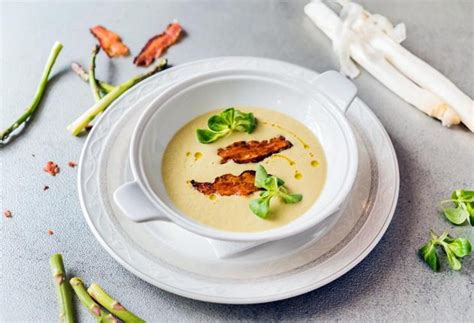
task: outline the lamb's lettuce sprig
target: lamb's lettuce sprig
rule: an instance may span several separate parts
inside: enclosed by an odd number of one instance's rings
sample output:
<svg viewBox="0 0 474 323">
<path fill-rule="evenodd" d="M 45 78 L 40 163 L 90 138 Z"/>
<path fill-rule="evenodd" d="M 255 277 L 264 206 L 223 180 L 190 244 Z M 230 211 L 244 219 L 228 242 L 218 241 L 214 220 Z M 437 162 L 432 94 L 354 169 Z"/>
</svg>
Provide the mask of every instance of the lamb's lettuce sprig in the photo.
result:
<svg viewBox="0 0 474 323">
<path fill-rule="evenodd" d="M 281 198 L 284 203 L 291 204 L 297 203 L 301 201 L 303 197 L 301 194 L 290 194 L 284 184 L 285 184 L 283 180 L 275 176 L 270 176 L 262 165 L 258 165 L 256 170 L 255 181 L 255 186 L 264 190 L 258 199 L 252 200 L 249 205 L 250 208 L 253 213 L 262 218 L 267 218 L 270 208 L 270 202 L 272 198 L 277 197 Z"/>
<path fill-rule="evenodd" d="M 472 226 L 474 226 L 474 191 L 468 190 L 459 189 L 452 192 L 451 199 L 443 201 L 441 203 L 442 210 L 447 220 L 456 225 L 461 225 L 467 221 Z"/>
<path fill-rule="evenodd" d="M 245 113 L 233 108 L 228 108 L 220 113 L 212 116 L 208 120 L 208 129 L 197 129 L 196 133 L 198 141 L 204 144 L 208 144 L 228 135 L 235 131 L 241 132 L 252 133 L 256 126 L 256 119 L 252 113 Z"/>
<path fill-rule="evenodd" d="M 460 270 L 462 266 L 460 259 L 471 254 L 471 245 L 469 240 L 462 238 L 453 238 L 446 232 L 439 236 L 431 230 L 430 234 L 431 238 L 425 245 L 420 248 L 419 253 L 422 258 L 429 266 L 432 270 L 438 272 L 440 269 L 440 262 L 438 252 L 439 247 L 445 252 L 449 267 L 454 270 Z"/>
</svg>

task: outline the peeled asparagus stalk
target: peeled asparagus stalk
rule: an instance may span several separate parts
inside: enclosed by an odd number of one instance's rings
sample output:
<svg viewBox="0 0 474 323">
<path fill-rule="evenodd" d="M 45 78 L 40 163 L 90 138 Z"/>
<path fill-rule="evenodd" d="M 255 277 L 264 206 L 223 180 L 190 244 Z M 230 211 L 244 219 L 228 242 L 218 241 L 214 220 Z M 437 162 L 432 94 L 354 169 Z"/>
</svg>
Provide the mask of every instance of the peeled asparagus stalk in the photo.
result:
<svg viewBox="0 0 474 323">
<path fill-rule="evenodd" d="M 371 57 L 360 42 L 355 42 L 349 47 L 353 58 L 371 74 L 392 91 L 397 94 L 403 99 L 428 115 L 434 117 L 442 121 L 443 125 L 449 126 L 460 122 L 459 117 L 451 110 L 447 104 L 427 90 L 419 87 L 401 73 L 382 57 Z"/>
<path fill-rule="evenodd" d="M 442 121 L 443 125 L 449 126 L 460 122 L 458 115 L 448 106 L 448 104 L 428 90 L 422 88 L 416 84 L 391 65 L 383 56 L 377 54 L 360 35 L 352 32 L 351 37 L 352 41 L 349 47 L 349 51 L 352 58 L 376 78 L 400 97 L 420 110 L 431 116 L 435 117 Z M 328 7 L 320 1 L 312 1 L 304 7 L 305 12 L 314 23 L 332 40 L 337 40 L 338 33 L 342 28 L 342 23 L 339 17 Z"/>
<path fill-rule="evenodd" d="M 422 60 L 395 42 L 383 33 L 378 33 L 370 39 L 370 45 L 375 49 L 383 53 L 388 61 L 396 67 L 400 71 L 420 86 L 436 94 L 450 106 L 459 116 L 462 121 L 470 131 L 474 132 L 474 101 L 465 94 L 448 79 L 438 71 Z"/>
</svg>

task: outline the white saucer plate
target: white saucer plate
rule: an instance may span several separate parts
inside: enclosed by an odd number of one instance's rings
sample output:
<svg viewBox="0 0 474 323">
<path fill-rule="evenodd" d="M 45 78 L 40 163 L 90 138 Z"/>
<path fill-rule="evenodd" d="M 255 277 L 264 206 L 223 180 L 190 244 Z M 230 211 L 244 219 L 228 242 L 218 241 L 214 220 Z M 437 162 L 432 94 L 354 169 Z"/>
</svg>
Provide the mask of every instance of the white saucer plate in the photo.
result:
<svg viewBox="0 0 474 323">
<path fill-rule="evenodd" d="M 194 299 L 218 303 L 241 304 L 259 303 L 279 300 L 302 294 L 320 287 L 336 279 L 357 265 L 378 243 L 390 223 L 398 199 L 399 179 L 398 165 L 393 146 L 383 127 L 375 116 L 361 100 L 356 99 L 350 107 L 347 115 L 356 135 L 359 147 L 359 169 L 354 188 L 335 226 L 321 238 L 309 230 L 299 236 L 265 244 L 228 259 L 218 259 L 207 239 L 186 231 L 171 223 L 160 222 L 144 223 L 134 223 L 118 210 L 112 199 L 113 192 L 122 184 L 132 179 L 129 168 L 128 155 L 131 134 L 141 113 L 157 94 L 176 82 L 180 82 L 203 71 L 217 71 L 236 68 L 276 72 L 303 80 L 311 85 L 318 76 L 315 72 L 287 63 L 261 58 L 224 57 L 205 60 L 181 65 L 162 72 L 136 86 L 109 107 L 89 134 L 81 157 L 78 179 L 80 201 L 87 223 L 102 246 L 122 265 L 137 276 L 158 287 L 173 293 Z"/>
</svg>

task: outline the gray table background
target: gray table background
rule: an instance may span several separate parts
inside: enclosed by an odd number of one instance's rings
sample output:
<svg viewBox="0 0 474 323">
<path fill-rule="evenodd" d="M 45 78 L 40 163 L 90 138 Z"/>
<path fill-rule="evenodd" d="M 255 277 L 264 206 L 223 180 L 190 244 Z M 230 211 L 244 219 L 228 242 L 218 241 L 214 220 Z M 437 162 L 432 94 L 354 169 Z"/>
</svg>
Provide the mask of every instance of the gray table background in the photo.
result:
<svg viewBox="0 0 474 323">
<path fill-rule="evenodd" d="M 75 60 L 87 65 L 90 51 L 95 41 L 87 29 L 96 24 L 102 24 L 119 33 L 135 55 L 150 36 L 161 31 L 174 18 L 178 18 L 187 31 L 187 37 L 178 45 L 169 50 L 167 56 L 173 65 L 204 58 L 228 55 L 247 55 L 268 57 L 288 61 L 319 71 L 338 68 L 329 42 L 303 14 L 304 1 L 181 1 L 177 2 L 69 2 L 1 3 L 1 94 L 0 127 L 6 126 L 23 110 L 32 97 L 51 46 L 55 40 L 63 41 L 64 48 L 54 68 L 51 84 L 35 118 L 11 144 L 0 149 L 0 209 L 12 209 L 13 219 L 0 219 L 0 321 L 55 321 L 57 316 L 56 300 L 50 276 L 48 257 L 55 252 L 63 252 L 69 273 L 83 277 L 86 282 L 97 281 L 136 313 L 150 321 L 219 320 L 465 320 L 474 316 L 474 257 L 466 258 L 462 272 L 433 273 L 416 257 L 416 251 L 427 239 L 429 229 L 445 230 L 474 239 L 473 229 L 468 226 L 453 228 L 437 213 L 436 202 L 447 197 L 453 189 L 474 187 L 474 135 L 462 128 L 447 129 L 400 100 L 365 72 L 356 80 L 360 96 L 373 110 L 385 126 L 395 146 L 400 166 L 401 182 L 399 203 L 392 222 L 381 242 L 363 262 L 340 279 L 316 291 L 284 301 L 250 306 L 219 305 L 190 300 L 162 291 L 129 273 L 107 254 L 90 232 L 81 213 L 76 186 L 76 170 L 66 166 L 69 160 L 78 160 L 85 139 L 71 137 L 65 127 L 92 104 L 92 98 L 88 87 L 69 71 L 69 64 Z M 474 98 L 474 1 L 361 1 L 370 11 L 385 14 L 395 22 L 404 21 L 409 31 L 405 46 L 445 74 L 470 96 Z M 114 84 L 142 71 L 131 63 L 132 58 L 109 60 L 102 53 L 98 59 L 98 76 Z M 54 160 L 63 168 L 55 179 L 41 170 L 47 160 Z M 90 316 L 77 305 L 81 321 L 92 321 Z M 43 185 L 50 185 L 49 191 L 43 193 Z M 56 232 L 52 237 L 47 234 L 48 228 Z"/>
</svg>

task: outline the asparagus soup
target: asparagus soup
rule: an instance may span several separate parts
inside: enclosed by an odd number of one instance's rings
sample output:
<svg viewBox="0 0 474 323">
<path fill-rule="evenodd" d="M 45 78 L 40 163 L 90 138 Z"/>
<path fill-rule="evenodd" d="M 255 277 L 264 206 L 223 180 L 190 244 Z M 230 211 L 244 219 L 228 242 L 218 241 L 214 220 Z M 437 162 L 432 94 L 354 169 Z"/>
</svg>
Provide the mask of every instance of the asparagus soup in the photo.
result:
<svg viewBox="0 0 474 323">
<path fill-rule="evenodd" d="M 181 128 L 174 136 L 167 146 L 163 157 L 162 172 L 165 188 L 172 202 L 183 214 L 200 223 L 221 230 L 239 232 L 259 232 L 285 225 L 305 213 L 317 199 L 325 183 L 327 166 L 322 147 L 315 135 L 303 124 L 287 115 L 270 110 L 252 107 L 214 111 L 197 117 Z"/>
</svg>

